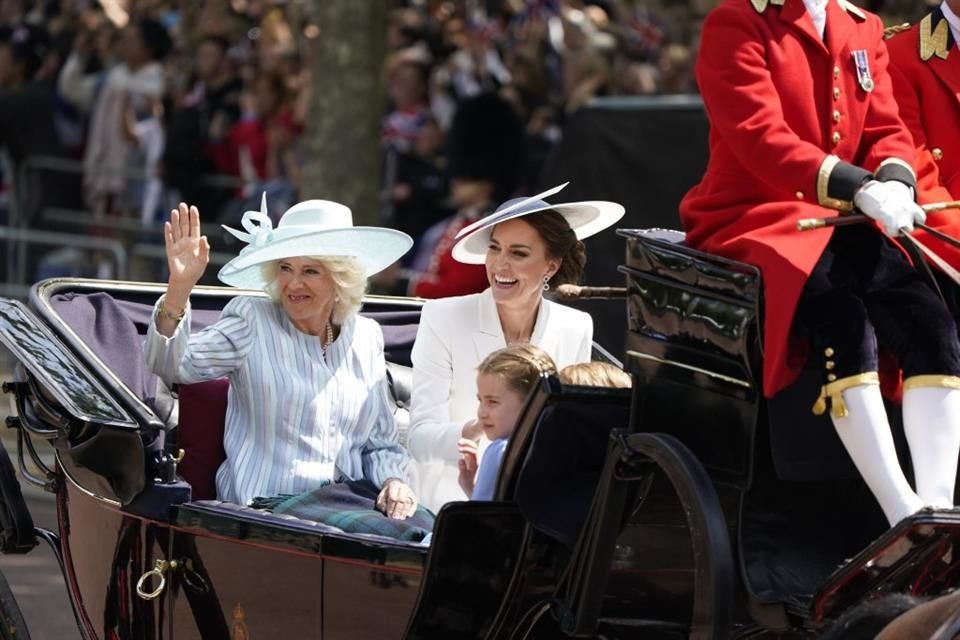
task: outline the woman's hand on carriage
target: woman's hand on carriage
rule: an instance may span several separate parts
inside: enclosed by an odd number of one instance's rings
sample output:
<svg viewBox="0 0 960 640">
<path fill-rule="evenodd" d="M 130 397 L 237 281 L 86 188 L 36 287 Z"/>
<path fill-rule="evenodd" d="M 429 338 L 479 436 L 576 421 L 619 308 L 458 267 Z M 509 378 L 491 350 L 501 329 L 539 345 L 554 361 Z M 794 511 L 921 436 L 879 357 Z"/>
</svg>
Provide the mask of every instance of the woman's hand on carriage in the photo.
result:
<svg viewBox="0 0 960 640">
<path fill-rule="evenodd" d="M 460 455 L 458 462 L 458 469 L 459 473 L 458 480 L 460 486 L 468 496 L 472 496 L 475 485 L 476 474 L 479 466 L 478 445 L 478 441 L 468 438 L 463 438 L 458 441 L 458 451 Z"/>
<path fill-rule="evenodd" d="M 923 210 L 914 200 L 911 188 L 905 184 L 897 181 L 881 181 L 872 180 L 859 189 L 854 196 L 854 203 L 859 210 L 882 225 L 886 234 L 892 237 L 904 231 L 908 232 L 913 230 L 915 224 L 921 224 L 925 222 L 926 215 Z"/>
<path fill-rule="evenodd" d="M 418 505 L 417 500 L 411 488 L 404 482 L 397 478 L 390 478 L 385 482 L 381 491 L 378 496 L 376 504 L 377 508 L 390 518 L 399 519 L 406 519 L 414 515 Z"/>
<path fill-rule="evenodd" d="M 180 203 L 179 207 L 171 211 L 170 220 L 165 223 L 164 228 L 165 247 L 170 275 L 170 283 L 192 288 L 202 276 L 209 261 L 210 248 L 207 238 L 200 233 L 200 219 L 197 207 Z"/>
</svg>

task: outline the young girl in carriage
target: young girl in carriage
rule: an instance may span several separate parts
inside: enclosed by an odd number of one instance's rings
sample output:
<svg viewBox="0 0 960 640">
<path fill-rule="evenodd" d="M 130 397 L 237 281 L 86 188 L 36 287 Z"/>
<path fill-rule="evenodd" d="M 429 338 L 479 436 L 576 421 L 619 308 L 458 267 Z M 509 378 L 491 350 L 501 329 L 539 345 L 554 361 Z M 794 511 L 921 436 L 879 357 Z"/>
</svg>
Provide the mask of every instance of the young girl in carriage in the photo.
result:
<svg viewBox="0 0 960 640">
<path fill-rule="evenodd" d="M 509 438 L 513 432 L 527 397 L 543 375 L 557 374 L 557 368 L 552 358 L 537 346 L 526 343 L 518 343 L 493 352 L 482 361 L 477 370 L 477 393 L 478 401 L 477 420 L 490 443 L 485 449 L 480 463 L 479 441 L 462 437 L 457 445 L 461 456 L 458 463 L 460 486 L 472 500 L 492 500 L 500 466 Z"/>
<path fill-rule="evenodd" d="M 543 375 L 557 374 L 563 384 L 620 388 L 629 388 L 632 382 L 629 374 L 611 364 L 603 362 L 588 362 L 569 365 L 557 373 L 555 364 L 548 354 L 536 346 L 528 344 L 516 344 L 491 353 L 478 367 L 477 390 L 479 403 L 477 420 L 483 427 L 485 436 L 492 441 L 483 453 L 482 460 L 478 466 L 478 443 L 470 439 L 460 439 L 459 482 L 465 493 L 473 500 L 492 500 L 501 462 L 508 442 L 516 426 L 526 399 Z"/>
</svg>

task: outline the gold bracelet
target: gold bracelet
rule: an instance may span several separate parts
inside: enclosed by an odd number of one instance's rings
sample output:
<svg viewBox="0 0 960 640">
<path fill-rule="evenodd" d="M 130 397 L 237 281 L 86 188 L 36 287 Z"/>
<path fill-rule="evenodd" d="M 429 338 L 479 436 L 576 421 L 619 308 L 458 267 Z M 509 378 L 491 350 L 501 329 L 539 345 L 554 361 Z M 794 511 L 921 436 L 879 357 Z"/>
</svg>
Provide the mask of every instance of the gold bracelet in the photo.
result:
<svg viewBox="0 0 960 640">
<path fill-rule="evenodd" d="M 186 308 L 182 309 L 180 312 L 175 314 L 168 310 L 164 304 L 160 304 L 158 312 L 159 315 L 174 322 L 178 322 L 182 320 L 186 313 Z"/>
</svg>

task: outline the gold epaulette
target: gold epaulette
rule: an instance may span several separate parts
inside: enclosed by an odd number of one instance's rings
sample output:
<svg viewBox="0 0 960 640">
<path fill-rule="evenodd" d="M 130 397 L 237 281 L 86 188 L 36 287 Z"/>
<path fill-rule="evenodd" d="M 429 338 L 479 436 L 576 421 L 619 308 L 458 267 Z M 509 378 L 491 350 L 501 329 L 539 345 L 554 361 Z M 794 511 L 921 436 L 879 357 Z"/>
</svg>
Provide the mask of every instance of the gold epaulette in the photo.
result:
<svg viewBox="0 0 960 640">
<path fill-rule="evenodd" d="M 909 22 L 905 22 L 900 24 L 890 26 L 884 29 L 883 35 L 884 39 L 888 39 L 911 28 L 911 24 Z"/>
<path fill-rule="evenodd" d="M 861 20 L 866 20 L 866 14 L 857 6 L 853 4 L 847 0 L 838 0 L 838 4 L 845 10 L 849 13 L 853 15 Z"/>
<path fill-rule="evenodd" d="M 929 61 L 934 55 L 946 61 L 949 53 L 950 32 L 947 20 L 941 18 L 934 27 L 933 20 L 933 12 L 924 17 L 920 24 L 920 56 L 922 61 Z"/>
<path fill-rule="evenodd" d="M 770 5 L 775 6 L 783 6 L 785 1 L 786 0 L 750 0 L 752 5 L 757 12 L 762 14 Z"/>
</svg>

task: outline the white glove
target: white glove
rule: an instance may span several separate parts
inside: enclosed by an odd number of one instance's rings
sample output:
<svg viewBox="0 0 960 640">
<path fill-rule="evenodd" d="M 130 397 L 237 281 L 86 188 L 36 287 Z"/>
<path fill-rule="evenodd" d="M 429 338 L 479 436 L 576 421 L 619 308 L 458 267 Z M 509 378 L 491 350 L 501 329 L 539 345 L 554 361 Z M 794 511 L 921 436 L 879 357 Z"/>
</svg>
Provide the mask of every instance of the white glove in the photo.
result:
<svg viewBox="0 0 960 640">
<path fill-rule="evenodd" d="M 884 228 L 886 234 L 892 237 L 903 231 L 912 231 L 916 223 L 924 224 L 926 217 L 923 209 L 914 202 L 912 188 L 898 181 L 890 181 L 882 182 L 871 180 L 857 191 L 853 200 L 856 207 L 866 215 L 880 223 Z"/>
</svg>

